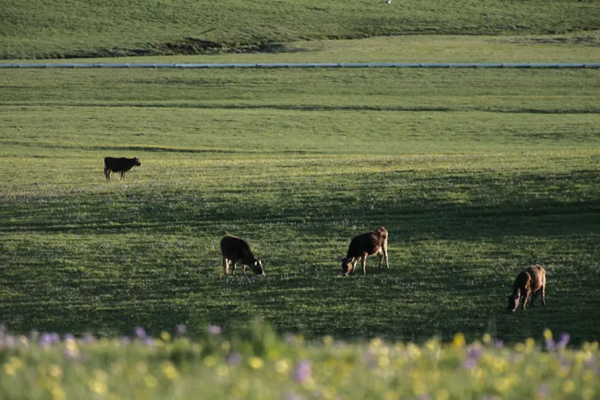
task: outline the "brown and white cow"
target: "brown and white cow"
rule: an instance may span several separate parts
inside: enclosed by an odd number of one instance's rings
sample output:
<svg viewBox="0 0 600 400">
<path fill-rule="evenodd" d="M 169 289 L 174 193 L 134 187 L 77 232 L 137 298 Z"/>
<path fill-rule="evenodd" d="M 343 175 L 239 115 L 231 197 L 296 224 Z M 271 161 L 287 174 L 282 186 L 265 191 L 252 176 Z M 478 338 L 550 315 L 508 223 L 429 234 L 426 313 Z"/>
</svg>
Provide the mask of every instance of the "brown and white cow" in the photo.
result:
<svg viewBox="0 0 600 400">
<path fill-rule="evenodd" d="M 383 226 L 377 229 L 357 236 L 352 239 L 346 257 L 342 259 L 342 266 L 343 274 L 346 275 L 353 274 L 358 261 L 362 259 L 362 265 L 363 275 L 366 274 L 366 265 L 367 257 L 370 255 L 378 254 L 380 258 L 379 261 L 379 268 L 381 268 L 382 258 L 385 258 L 386 266 L 389 270 L 388 254 L 387 250 L 388 232 Z"/>
<path fill-rule="evenodd" d="M 130 170 L 135 166 L 141 166 L 141 161 L 137 158 L 121 158 L 105 157 L 104 162 L 105 167 L 104 169 L 104 173 L 107 181 L 110 181 L 110 176 L 111 172 L 120 173 L 120 179 L 123 180 L 126 172 Z"/>
<path fill-rule="evenodd" d="M 526 309 L 527 300 L 531 295 L 531 307 L 534 307 L 534 301 L 538 294 L 538 292 L 541 292 L 542 300 L 542 305 L 546 306 L 545 297 L 546 275 L 546 270 L 539 265 L 533 265 L 520 273 L 515 280 L 513 287 L 513 291 L 512 295 L 508 296 L 508 311 L 513 312 L 518 308 L 520 299 L 522 302 L 522 309 Z"/>
<path fill-rule="evenodd" d="M 235 273 L 236 264 L 242 265 L 243 276 L 246 276 L 246 266 L 249 266 L 255 274 L 265 276 L 264 268 L 261 261 L 255 258 L 246 241 L 238 237 L 230 235 L 227 235 L 221 240 L 220 245 L 222 257 L 222 263 L 225 275 L 229 275 L 229 263 L 233 264 L 231 275 Z"/>
</svg>

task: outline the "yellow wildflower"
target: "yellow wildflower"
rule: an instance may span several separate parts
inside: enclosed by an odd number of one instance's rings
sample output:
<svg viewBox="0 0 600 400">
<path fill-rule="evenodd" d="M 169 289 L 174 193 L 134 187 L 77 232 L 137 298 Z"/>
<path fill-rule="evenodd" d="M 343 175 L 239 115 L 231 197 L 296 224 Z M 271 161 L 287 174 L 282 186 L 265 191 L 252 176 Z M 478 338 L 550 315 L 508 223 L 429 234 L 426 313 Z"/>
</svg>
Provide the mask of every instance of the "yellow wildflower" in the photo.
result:
<svg viewBox="0 0 600 400">
<path fill-rule="evenodd" d="M 264 367 L 264 363 L 262 359 L 258 357 L 253 357 L 249 359 L 249 365 L 254 369 L 261 369 Z"/>
<path fill-rule="evenodd" d="M 60 366 L 53 364 L 49 366 L 49 372 L 51 376 L 58 379 L 59 378 L 62 376 L 62 369 Z"/>
<path fill-rule="evenodd" d="M 548 340 L 552 339 L 553 335 L 552 337 L 552 331 L 551 333 L 550 329 L 545 329 L 543 334 L 545 339 Z"/>
<path fill-rule="evenodd" d="M 161 368 L 166 378 L 170 380 L 176 380 L 178 377 L 178 372 L 174 365 L 172 363 L 168 362 L 164 362 L 162 363 L 161 364 Z"/>
<path fill-rule="evenodd" d="M 435 398 L 437 400 L 448 400 L 449 398 L 449 394 L 447 390 L 443 389 L 439 389 L 436 393 Z"/>
<path fill-rule="evenodd" d="M 214 366 L 217 362 L 217 358 L 213 356 L 206 356 L 203 361 L 205 365 L 205 366 L 210 367 Z"/>
<path fill-rule="evenodd" d="M 64 400 L 66 399 L 66 395 L 63 389 L 58 386 L 56 386 L 51 389 L 52 400 Z"/>
<path fill-rule="evenodd" d="M 170 341 L 171 337 L 171 336 L 168 332 L 164 331 L 161 334 L 161 339 L 166 342 Z"/>
<path fill-rule="evenodd" d="M 158 382 L 158 381 L 154 376 L 150 375 L 146 375 L 144 378 L 144 380 L 146 384 L 149 388 L 153 388 L 157 386 Z"/>
<path fill-rule="evenodd" d="M 453 340 L 452 346 L 456 348 L 461 348 L 465 346 L 466 342 L 464 335 L 461 333 L 456 333 Z"/>
<path fill-rule="evenodd" d="M 283 359 L 276 362 L 274 367 L 276 371 L 282 374 L 286 373 L 290 368 L 290 362 L 287 360 Z"/>
<path fill-rule="evenodd" d="M 575 383 L 571 380 L 570 379 L 563 382 L 562 387 L 564 393 L 568 394 L 572 393 L 575 388 Z"/>
<path fill-rule="evenodd" d="M 487 334 L 484 334 L 482 339 L 485 344 L 487 344 L 491 343 L 492 338 L 490 334 L 486 333 Z"/>
<path fill-rule="evenodd" d="M 7 363 L 3 365 L 4 370 L 7 375 L 11 376 L 15 375 L 16 371 L 16 370 L 12 364 Z"/>
<path fill-rule="evenodd" d="M 93 379 L 88 382 L 88 385 L 91 391 L 99 395 L 103 395 L 107 393 L 107 388 L 106 384 L 97 380 Z"/>
</svg>

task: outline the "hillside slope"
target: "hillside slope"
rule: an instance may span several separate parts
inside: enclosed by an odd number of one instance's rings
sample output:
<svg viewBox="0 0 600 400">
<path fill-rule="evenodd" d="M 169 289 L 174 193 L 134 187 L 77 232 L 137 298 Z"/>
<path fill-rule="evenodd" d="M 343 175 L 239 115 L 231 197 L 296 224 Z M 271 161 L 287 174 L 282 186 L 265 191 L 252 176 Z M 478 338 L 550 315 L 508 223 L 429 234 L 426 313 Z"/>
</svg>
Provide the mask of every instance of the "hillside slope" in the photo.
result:
<svg viewBox="0 0 600 400">
<path fill-rule="evenodd" d="M 185 54 L 209 51 L 261 51 L 270 50 L 267 44 L 303 40 L 358 38 L 386 35 L 421 34 L 462 34 L 563 33 L 578 30 L 597 30 L 600 26 L 600 3 L 588 1 L 542 0 L 514 1 L 482 0 L 475 2 L 468 0 L 394 0 L 389 6 L 382 0 L 334 0 L 326 2 L 315 0 L 299 0 L 291 2 L 276 0 L 229 0 L 218 2 L 203 0 L 192 1 L 188 0 L 33 0 L 25 2 L 10 0 L 0 0 L 0 58 L 49 58 L 163 54 Z M 212 43 L 201 42 L 193 39 L 201 39 Z"/>
</svg>

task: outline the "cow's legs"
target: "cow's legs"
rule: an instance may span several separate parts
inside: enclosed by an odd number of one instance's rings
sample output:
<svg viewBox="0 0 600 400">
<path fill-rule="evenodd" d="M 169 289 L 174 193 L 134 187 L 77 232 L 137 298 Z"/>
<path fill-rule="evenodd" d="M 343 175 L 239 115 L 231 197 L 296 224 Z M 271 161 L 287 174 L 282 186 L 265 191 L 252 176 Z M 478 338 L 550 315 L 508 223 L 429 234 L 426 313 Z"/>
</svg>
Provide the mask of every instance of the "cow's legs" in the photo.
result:
<svg viewBox="0 0 600 400">
<path fill-rule="evenodd" d="M 231 275 L 233 276 L 235 275 L 236 263 L 233 261 L 231 262 L 232 266 L 232 271 Z"/>
<path fill-rule="evenodd" d="M 530 307 L 534 307 L 534 303 L 536 298 L 537 298 L 539 291 L 539 290 L 534 293 L 532 293 L 530 297 L 531 297 L 530 306 Z"/>
<path fill-rule="evenodd" d="M 111 170 L 105 167 L 104 172 L 105 177 L 107 181 L 110 181 L 110 178 Z"/>
<path fill-rule="evenodd" d="M 222 265 L 224 270 L 224 274 L 227 275 L 229 274 L 228 268 L 229 262 L 225 257 L 222 257 Z"/>
<path fill-rule="evenodd" d="M 526 309 L 526 305 L 529 297 L 531 293 L 530 289 L 526 289 L 523 294 L 521 298 L 522 300 L 522 309 L 524 310 Z"/>
<path fill-rule="evenodd" d="M 546 306 L 545 295 L 545 281 L 541 289 L 541 296 L 542 306 Z"/>
<path fill-rule="evenodd" d="M 352 267 L 351 274 L 353 275 L 355 273 L 356 265 L 358 261 L 358 259 L 357 258 L 353 258 L 351 265 Z"/>
<path fill-rule="evenodd" d="M 387 269 L 391 268 L 389 266 L 388 252 L 387 247 L 387 241 L 388 240 L 384 241 L 382 248 L 383 252 L 383 256 L 385 260 L 386 266 Z"/>
<path fill-rule="evenodd" d="M 120 179 L 123 180 L 124 180 L 125 172 L 123 171 L 121 172 L 120 173 Z"/>
<path fill-rule="evenodd" d="M 242 268 L 243 274 L 246 278 L 247 277 L 246 270 L 246 266 L 247 268 L 246 264 L 242 264 Z"/>
<path fill-rule="evenodd" d="M 362 265 L 363 275 L 366 275 L 366 268 L 367 254 L 365 253 L 362 258 Z"/>
</svg>

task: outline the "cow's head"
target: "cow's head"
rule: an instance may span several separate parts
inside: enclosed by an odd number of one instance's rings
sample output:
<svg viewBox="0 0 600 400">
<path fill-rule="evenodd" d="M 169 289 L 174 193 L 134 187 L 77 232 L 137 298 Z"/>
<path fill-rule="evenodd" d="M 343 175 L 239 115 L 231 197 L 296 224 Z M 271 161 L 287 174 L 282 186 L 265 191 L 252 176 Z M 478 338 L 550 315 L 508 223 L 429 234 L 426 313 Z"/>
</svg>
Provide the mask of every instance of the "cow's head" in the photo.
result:
<svg viewBox="0 0 600 400">
<path fill-rule="evenodd" d="M 141 166 L 141 162 L 140 162 L 139 158 L 135 157 L 137 158 L 134 158 L 134 165 L 137 166 Z"/>
<path fill-rule="evenodd" d="M 515 294 L 507 296 L 508 298 L 508 304 L 507 311 L 510 312 L 515 312 L 518 307 L 519 303 L 520 295 L 518 292 Z"/>
<path fill-rule="evenodd" d="M 256 275 L 260 275 L 265 276 L 265 272 L 261 260 L 255 259 L 249 266 Z"/>
<path fill-rule="evenodd" d="M 342 257 L 342 269 L 343 275 L 347 276 L 353 272 L 353 258 L 348 258 L 344 257 L 343 259 Z"/>
</svg>

